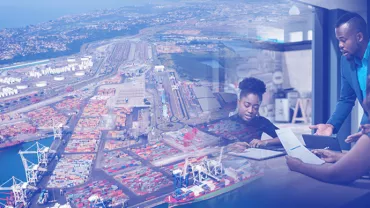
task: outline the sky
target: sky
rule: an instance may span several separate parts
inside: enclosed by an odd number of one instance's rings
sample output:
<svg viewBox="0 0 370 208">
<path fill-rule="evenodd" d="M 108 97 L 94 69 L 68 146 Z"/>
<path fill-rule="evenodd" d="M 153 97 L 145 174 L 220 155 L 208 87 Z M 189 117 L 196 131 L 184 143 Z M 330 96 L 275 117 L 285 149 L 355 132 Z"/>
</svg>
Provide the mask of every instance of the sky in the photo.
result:
<svg viewBox="0 0 370 208">
<path fill-rule="evenodd" d="M 93 11 L 98 9 L 115 8 L 132 5 L 139 5 L 154 1 L 148 0 L 0 0 L 0 29 L 26 26 L 26 25 L 49 21 L 68 14 L 76 14 Z"/>
</svg>

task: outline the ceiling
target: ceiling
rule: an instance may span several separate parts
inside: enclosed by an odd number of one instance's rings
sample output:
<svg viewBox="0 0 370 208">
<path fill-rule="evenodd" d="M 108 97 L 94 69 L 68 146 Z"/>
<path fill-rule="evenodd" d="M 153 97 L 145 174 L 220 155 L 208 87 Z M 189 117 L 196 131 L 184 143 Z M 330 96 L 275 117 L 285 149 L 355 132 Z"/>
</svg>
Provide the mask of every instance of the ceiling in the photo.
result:
<svg viewBox="0 0 370 208">
<path fill-rule="evenodd" d="M 367 0 L 292 0 L 314 6 L 316 6 L 332 10 L 333 9 L 340 9 L 352 12 L 363 13 L 367 11 Z"/>
</svg>

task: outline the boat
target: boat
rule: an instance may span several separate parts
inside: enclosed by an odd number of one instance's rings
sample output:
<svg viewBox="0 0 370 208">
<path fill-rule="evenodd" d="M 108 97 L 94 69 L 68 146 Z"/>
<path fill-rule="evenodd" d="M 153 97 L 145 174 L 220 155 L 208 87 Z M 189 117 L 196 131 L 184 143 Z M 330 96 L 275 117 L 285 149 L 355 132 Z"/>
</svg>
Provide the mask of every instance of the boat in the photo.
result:
<svg viewBox="0 0 370 208">
<path fill-rule="evenodd" d="M 215 197 L 229 192 L 244 186 L 245 185 L 261 177 L 263 175 L 260 175 L 243 181 L 231 184 L 229 186 L 221 187 L 212 191 L 210 189 L 204 188 L 202 187 L 206 187 L 205 185 L 197 186 L 192 186 L 186 189 L 184 189 L 188 191 L 183 193 L 182 197 L 175 199 L 177 198 L 173 195 L 176 193 L 173 193 L 165 198 L 165 201 L 168 205 L 168 207 L 175 207 L 183 205 L 195 203 L 210 199 Z M 193 189 L 198 189 L 198 187 L 202 188 L 205 192 L 199 192 L 199 196 L 195 196 Z"/>
<path fill-rule="evenodd" d="M 175 191 L 166 196 L 164 200 L 168 205 L 168 207 L 174 207 L 187 204 L 195 203 L 213 198 L 214 197 L 230 192 L 262 177 L 263 175 L 263 170 L 254 166 L 247 162 L 240 166 L 236 167 L 228 167 L 224 168 L 220 161 L 210 160 L 206 160 L 202 163 L 195 165 L 189 164 L 190 168 L 187 167 L 182 171 L 178 169 L 173 171 L 174 181 L 175 186 L 176 186 Z M 188 181 L 192 181 L 193 185 L 187 186 Z M 188 165 L 188 162 L 184 163 Z M 191 170 L 188 173 L 187 170 Z"/>
<path fill-rule="evenodd" d="M 0 149 L 4 149 L 15 146 L 20 145 L 24 143 L 24 141 L 22 141 L 16 140 L 18 141 L 14 141 L 2 143 L 0 145 Z"/>
</svg>

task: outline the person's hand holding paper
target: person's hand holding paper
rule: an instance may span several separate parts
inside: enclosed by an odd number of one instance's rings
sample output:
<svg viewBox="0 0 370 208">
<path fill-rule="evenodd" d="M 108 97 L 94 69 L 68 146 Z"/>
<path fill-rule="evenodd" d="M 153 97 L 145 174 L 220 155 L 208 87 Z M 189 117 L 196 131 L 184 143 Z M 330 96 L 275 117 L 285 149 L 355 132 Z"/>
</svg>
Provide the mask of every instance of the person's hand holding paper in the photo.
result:
<svg viewBox="0 0 370 208">
<path fill-rule="evenodd" d="M 338 161 L 343 155 L 343 153 L 331 151 L 332 150 L 322 149 L 314 149 L 316 150 L 312 150 L 312 154 L 313 153 L 325 161 L 325 162 L 330 163 L 334 163 Z"/>
<path fill-rule="evenodd" d="M 300 159 L 302 162 L 310 164 L 314 164 L 319 165 L 325 163 L 325 162 L 310 151 L 301 143 L 291 130 L 292 129 L 278 129 L 280 130 L 276 130 L 276 132 L 285 150 L 289 156 Z"/>
</svg>

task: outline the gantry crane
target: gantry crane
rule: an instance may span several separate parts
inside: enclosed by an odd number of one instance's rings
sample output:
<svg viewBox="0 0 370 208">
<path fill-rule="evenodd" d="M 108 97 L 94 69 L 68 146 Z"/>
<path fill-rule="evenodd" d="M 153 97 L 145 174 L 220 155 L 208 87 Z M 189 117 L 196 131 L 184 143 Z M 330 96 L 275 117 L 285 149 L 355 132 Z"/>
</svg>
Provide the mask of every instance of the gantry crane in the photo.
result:
<svg viewBox="0 0 370 208">
<path fill-rule="evenodd" d="M 224 147 L 222 147 L 220 151 L 219 159 L 217 160 L 206 160 L 206 163 L 208 171 L 210 174 L 217 177 L 219 175 L 223 173 L 223 170 L 222 159 Z"/>
<path fill-rule="evenodd" d="M 188 186 L 189 180 L 189 176 L 188 169 L 189 163 L 188 158 L 186 158 L 181 177 L 183 182 L 186 188 Z"/>
<path fill-rule="evenodd" d="M 46 168 L 48 164 L 48 154 L 51 153 L 55 153 L 55 151 L 51 150 L 50 149 L 50 148 L 45 146 L 38 142 L 37 142 L 31 146 L 24 151 L 21 151 L 23 155 L 24 154 L 37 154 L 38 164 L 41 166 Z"/>
<path fill-rule="evenodd" d="M 38 180 L 38 171 L 39 165 L 33 163 L 25 158 L 21 151 L 19 153 L 21 157 L 22 163 L 24 167 L 25 171 L 26 178 L 27 182 L 33 185 L 37 185 L 36 184 Z"/>
<path fill-rule="evenodd" d="M 91 196 L 90 195 L 89 199 L 88 199 L 91 205 L 89 206 L 92 208 L 97 208 L 95 207 L 104 208 L 107 206 L 104 203 L 104 199 L 98 195 L 95 194 Z"/>
<path fill-rule="evenodd" d="M 27 183 L 34 185 L 38 182 L 38 173 L 41 171 L 46 172 L 47 170 L 48 158 L 49 148 L 44 146 L 37 142 L 36 143 L 24 151 L 19 151 L 19 152 L 25 171 Z M 28 154 L 36 154 L 38 159 L 37 164 L 35 164 L 27 159 L 27 158 L 24 156 Z M 32 150 L 35 146 L 37 150 Z"/>
<path fill-rule="evenodd" d="M 189 173 L 188 172 L 189 162 L 187 157 L 185 160 L 185 162 L 182 170 L 180 169 L 173 170 L 174 183 L 175 187 L 176 188 L 180 188 L 184 186 L 186 187 L 188 186 L 189 178 Z"/>
<path fill-rule="evenodd" d="M 60 139 L 61 141 L 63 134 L 63 124 L 61 124 L 61 123 L 57 125 L 52 117 L 53 127 L 54 139 Z"/>
<path fill-rule="evenodd" d="M 208 178 L 207 169 L 204 165 L 205 164 L 200 163 L 195 165 L 191 164 L 192 173 L 193 177 L 193 180 L 194 184 L 201 183 L 206 179 Z"/>
<path fill-rule="evenodd" d="M 15 206 L 21 203 L 22 203 L 24 207 L 27 207 L 27 200 L 26 202 L 27 196 L 27 191 L 28 189 L 37 190 L 37 188 L 28 184 L 28 183 L 22 181 L 13 176 L 13 177 L 8 180 L 4 183 L 0 185 L 0 191 L 12 191 L 12 192 L 14 196 L 14 200 Z M 9 187 L 5 186 L 10 183 L 11 181 L 12 183 L 13 184 Z M 10 207 L 12 206 L 6 205 L 4 206 L 6 207 Z"/>
</svg>

